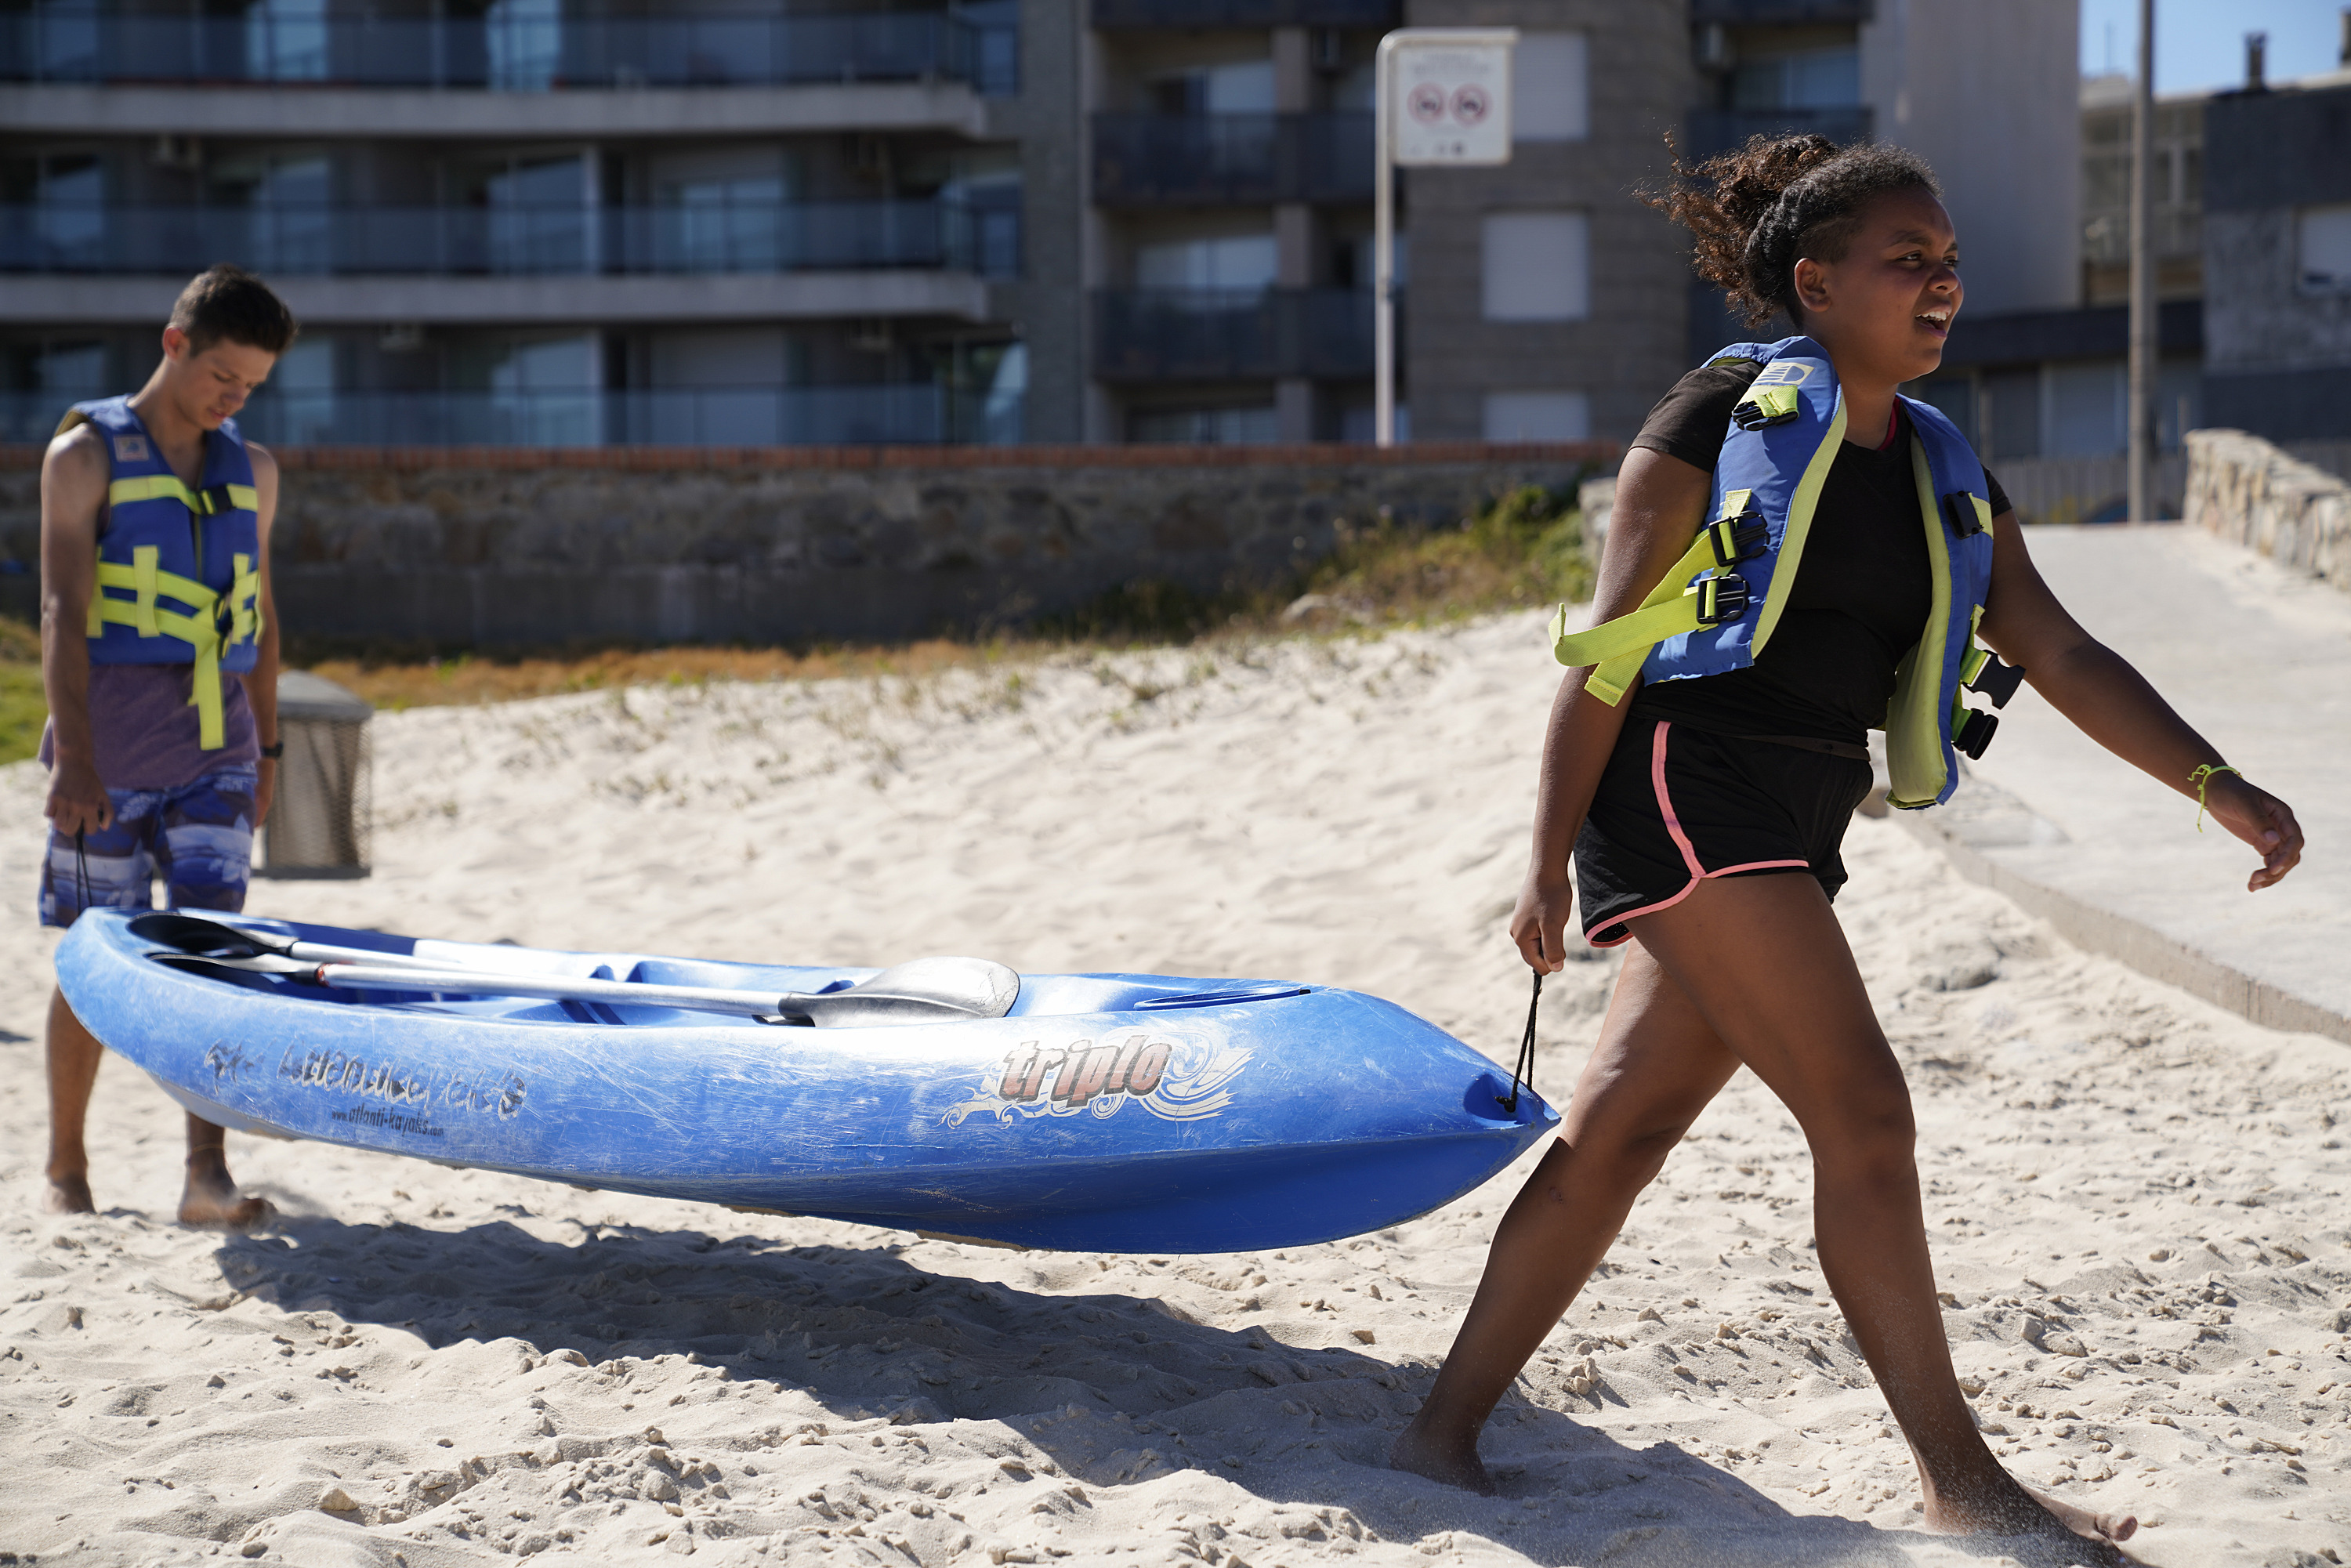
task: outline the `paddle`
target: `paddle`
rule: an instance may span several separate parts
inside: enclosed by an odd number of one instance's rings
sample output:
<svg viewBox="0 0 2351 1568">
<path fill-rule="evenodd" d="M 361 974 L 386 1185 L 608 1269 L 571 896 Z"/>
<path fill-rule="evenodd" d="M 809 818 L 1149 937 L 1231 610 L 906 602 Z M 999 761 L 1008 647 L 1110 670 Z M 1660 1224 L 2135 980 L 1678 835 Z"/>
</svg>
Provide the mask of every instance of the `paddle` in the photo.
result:
<svg viewBox="0 0 2351 1568">
<path fill-rule="evenodd" d="M 449 963 L 375 950 L 284 939 L 225 923 L 174 912 L 151 912 L 133 916 L 128 929 L 141 938 L 161 943 L 194 956 L 229 960 L 272 956 L 312 964 L 350 962 L 381 967 L 450 968 Z"/>
<path fill-rule="evenodd" d="M 1006 1016 L 1019 995 L 1019 977 L 1007 966 L 973 958 L 940 957 L 909 960 L 839 991 L 784 994 L 521 974 L 300 942 L 277 943 L 236 927 L 188 915 L 151 914 L 131 920 L 132 933 L 178 949 L 157 956 L 252 972 L 298 976 L 328 987 L 539 998 L 704 1010 L 831 1027 L 865 1027 Z M 365 961 L 322 960 L 314 954 L 357 955 Z"/>
</svg>

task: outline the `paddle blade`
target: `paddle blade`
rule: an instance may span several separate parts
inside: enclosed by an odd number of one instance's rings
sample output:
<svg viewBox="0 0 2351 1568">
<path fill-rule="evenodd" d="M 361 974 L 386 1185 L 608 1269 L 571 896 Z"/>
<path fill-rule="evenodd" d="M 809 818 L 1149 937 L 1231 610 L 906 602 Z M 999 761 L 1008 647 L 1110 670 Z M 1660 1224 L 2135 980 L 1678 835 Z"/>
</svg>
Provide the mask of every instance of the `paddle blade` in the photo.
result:
<svg viewBox="0 0 2351 1568">
<path fill-rule="evenodd" d="M 132 935 L 195 956 L 224 958 L 253 958 L 267 954 L 281 954 L 283 950 L 250 934 L 222 923 L 172 912 L 153 911 L 136 915 L 127 924 Z"/>
<path fill-rule="evenodd" d="M 819 1027 L 847 1028 L 935 1022 L 953 1018 L 996 1018 L 1007 1015 L 1019 996 L 1019 977 L 1014 970 L 997 962 L 964 957 L 928 957 L 899 964 L 844 990 L 789 998 L 789 1010 L 807 1016 Z"/>
</svg>

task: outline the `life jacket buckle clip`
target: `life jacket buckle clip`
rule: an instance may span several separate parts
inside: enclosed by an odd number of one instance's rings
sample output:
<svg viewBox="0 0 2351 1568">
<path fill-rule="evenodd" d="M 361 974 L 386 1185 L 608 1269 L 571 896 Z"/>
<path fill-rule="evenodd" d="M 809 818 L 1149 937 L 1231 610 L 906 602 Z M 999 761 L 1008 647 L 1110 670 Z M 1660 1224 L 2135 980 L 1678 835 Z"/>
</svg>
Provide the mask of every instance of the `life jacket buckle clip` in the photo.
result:
<svg viewBox="0 0 2351 1568">
<path fill-rule="evenodd" d="M 1769 546 L 1769 527 L 1763 516 L 1751 508 L 1738 516 L 1719 519 L 1708 526 L 1708 534 L 1719 568 L 1726 569 L 1762 555 Z"/>
<path fill-rule="evenodd" d="M 1943 495 L 1941 501 L 1954 536 L 1962 539 L 1973 537 L 1984 531 L 1984 524 L 1979 514 L 1976 497 L 1970 491 L 1960 490 Z"/>
<path fill-rule="evenodd" d="M 1733 409 L 1731 418 L 1742 430 L 1754 431 L 1796 420 L 1801 411 L 1799 389 L 1794 383 L 1754 387 Z"/>
<path fill-rule="evenodd" d="M 2003 707 L 2023 683 L 2026 673 L 2022 668 L 2007 664 L 1988 649 L 1977 647 L 1970 650 L 1964 665 L 1961 684 L 1964 689 L 1976 692 L 1990 697 L 1995 708 Z"/>
<path fill-rule="evenodd" d="M 1731 573 L 1701 579 L 1694 588 L 1698 601 L 1696 618 L 1700 627 L 1709 627 L 1738 619 L 1745 613 L 1750 602 L 1750 586 L 1743 577 Z"/>
<path fill-rule="evenodd" d="M 1978 709 L 1967 708 L 1964 718 L 1954 730 L 1952 739 L 1954 747 L 1973 760 L 1980 760 L 1991 741 L 2000 723 L 1996 715 Z"/>
</svg>

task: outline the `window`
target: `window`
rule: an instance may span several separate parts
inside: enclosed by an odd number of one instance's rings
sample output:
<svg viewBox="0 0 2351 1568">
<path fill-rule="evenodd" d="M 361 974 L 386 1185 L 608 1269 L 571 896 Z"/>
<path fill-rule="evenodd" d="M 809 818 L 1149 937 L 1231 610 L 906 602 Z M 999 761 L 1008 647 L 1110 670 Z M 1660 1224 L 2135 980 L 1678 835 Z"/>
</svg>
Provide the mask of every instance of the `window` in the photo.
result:
<svg viewBox="0 0 2351 1568">
<path fill-rule="evenodd" d="M 1590 435 L 1589 395 L 1582 391 L 1508 391 L 1489 392 L 1484 400 L 1483 435 L 1489 442 L 1553 442 L 1587 440 Z"/>
<path fill-rule="evenodd" d="M 1562 321 L 1585 319 L 1590 309 L 1588 214 L 1579 212 L 1519 212 L 1487 214 L 1482 222 L 1483 313 L 1487 319 L 1499 321 Z"/>
<path fill-rule="evenodd" d="M 247 68 L 254 76 L 273 80 L 324 80 L 329 75 L 328 29 L 326 0 L 265 0 L 245 11 Z"/>
<path fill-rule="evenodd" d="M 1208 66 L 1155 78 L 1149 84 L 1152 106 L 1157 112 L 1182 115 L 1257 113 L 1272 113 L 1275 106 L 1275 74 L 1272 61 L 1269 58 Z"/>
<path fill-rule="evenodd" d="M 1744 110 L 1849 108 L 1861 103 L 1859 54 L 1857 47 L 1834 47 L 1760 57 L 1739 64 L 1732 76 L 1732 107 Z"/>
<path fill-rule="evenodd" d="M 2351 291 L 2351 204 L 2308 207 L 2299 214 L 2298 270 L 2304 289 L 2325 292 Z"/>
<path fill-rule="evenodd" d="M 2048 437 L 2043 455 L 2053 456 L 2105 456 L 2126 449 L 2126 371 L 2119 361 L 2053 364 L 2049 367 L 2047 384 Z"/>
<path fill-rule="evenodd" d="M 1902 390 L 1934 407 L 1949 418 L 1971 445 L 1976 444 L 1976 394 L 1973 379 L 1963 376 L 1951 376 L 1913 383 Z"/>
<path fill-rule="evenodd" d="M 486 34 L 490 87 L 507 89 L 548 90 L 561 69 L 562 20 L 560 0 L 490 0 L 482 14 Z"/>
<path fill-rule="evenodd" d="M 1581 141 L 1589 135 L 1588 36 L 1580 32 L 1522 32 L 1513 50 L 1510 114 L 1515 142 L 1548 142 Z"/>
<path fill-rule="evenodd" d="M 2042 377 L 2038 367 L 1990 371 L 1980 379 L 1984 427 L 1978 453 L 1987 463 L 2040 455 Z"/>
<path fill-rule="evenodd" d="M 490 210 L 490 270 L 503 273 L 559 273 L 589 270 L 587 210 L 589 163 L 581 155 L 572 154 L 559 157 L 514 161 L 486 180 L 485 189 Z"/>
<path fill-rule="evenodd" d="M 1270 405 L 1139 411 L 1130 420 L 1131 439 L 1134 442 L 1229 444 L 1274 443 L 1279 437 L 1275 408 Z"/>
<path fill-rule="evenodd" d="M 106 395 L 107 357 L 104 343 L 95 341 L 46 342 L 39 347 L 33 363 L 39 390 L 65 395 L 68 401 L 81 401 Z"/>
<path fill-rule="evenodd" d="M 330 337 L 304 336 L 277 360 L 256 412 L 275 413 L 274 439 L 296 444 L 325 443 L 335 440 L 337 369 L 336 340 Z"/>
<path fill-rule="evenodd" d="M 1258 292 L 1271 287 L 1276 279 L 1278 260 L 1275 236 L 1268 233 L 1196 238 L 1141 246 L 1136 252 L 1136 281 L 1140 288 Z"/>
</svg>

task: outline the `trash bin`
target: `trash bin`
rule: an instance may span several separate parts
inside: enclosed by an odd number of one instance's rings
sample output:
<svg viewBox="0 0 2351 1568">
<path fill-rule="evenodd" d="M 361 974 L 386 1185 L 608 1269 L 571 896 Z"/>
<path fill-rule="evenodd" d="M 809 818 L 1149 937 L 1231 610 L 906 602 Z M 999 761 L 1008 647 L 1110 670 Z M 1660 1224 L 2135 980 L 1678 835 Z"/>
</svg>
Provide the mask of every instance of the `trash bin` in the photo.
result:
<svg viewBox="0 0 2351 1568">
<path fill-rule="evenodd" d="M 284 747 L 270 813 L 264 826 L 259 875 L 285 879 L 355 878 L 368 876 L 371 802 L 371 705 L 336 684 L 307 672 L 286 671 L 278 678 L 278 734 Z"/>
</svg>

